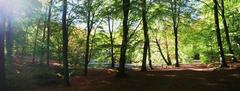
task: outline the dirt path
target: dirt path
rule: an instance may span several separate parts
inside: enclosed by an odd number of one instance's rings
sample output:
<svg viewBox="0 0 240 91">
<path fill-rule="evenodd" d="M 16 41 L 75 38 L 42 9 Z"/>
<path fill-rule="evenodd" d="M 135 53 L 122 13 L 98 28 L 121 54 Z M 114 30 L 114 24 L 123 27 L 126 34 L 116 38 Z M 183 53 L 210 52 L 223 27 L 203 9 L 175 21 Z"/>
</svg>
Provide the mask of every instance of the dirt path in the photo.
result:
<svg viewBox="0 0 240 91">
<path fill-rule="evenodd" d="M 157 70 L 146 72 L 133 71 L 133 70 L 128 71 L 128 77 L 121 79 L 115 77 L 116 71 L 111 69 L 91 69 L 89 74 L 90 75 L 86 77 L 80 76 L 76 76 L 71 78 L 71 82 L 72 86 L 68 87 L 62 85 L 45 87 L 41 87 L 33 89 L 29 89 L 25 91 L 240 91 L 240 69 L 238 68 L 240 64 L 236 64 L 234 68 L 223 70 L 218 70 L 210 69 L 205 65 L 183 65 L 179 68 L 170 67 L 166 68 L 161 68 L 161 67 Z"/>
</svg>

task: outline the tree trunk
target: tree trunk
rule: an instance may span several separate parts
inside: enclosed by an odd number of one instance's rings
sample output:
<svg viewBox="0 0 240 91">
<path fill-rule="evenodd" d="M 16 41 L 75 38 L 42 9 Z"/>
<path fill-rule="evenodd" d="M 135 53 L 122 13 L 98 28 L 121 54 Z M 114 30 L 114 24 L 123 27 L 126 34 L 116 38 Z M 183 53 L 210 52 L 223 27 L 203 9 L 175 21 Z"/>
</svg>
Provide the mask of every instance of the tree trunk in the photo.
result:
<svg viewBox="0 0 240 91">
<path fill-rule="evenodd" d="M 127 47 L 128 35 L 129 28 L 128 25 L 128 20 L 130 5 L 130 0 L 122 0 L 123 2 L 123 17 L 124 15 L 123 22 L 123 28 L 122 43 L 120 57 L 120 59 L 118 71 L 117 76 L 120 77 L 125 77 L 126 75 L 125 70 L 126 54 Z"/>
<path fill-rule="evenodd" d="M 114 45 L 113 34 L 113 20 L 112 23 L 112 28 L 111 25 L 110 19 L 111 21 L 110 16 L 112 14 L 109 14 L 108 17 L 108 26 L 109 30 L 110 42 L 111 47 L 110 48 L 111 62 L 111 67 L 114 68 L 115 68 L 115 64 L 114 51 L 114 47 L 113 49 Z"/>
<path fill-rule="evenodd" d="M 148 50 L 148 54 L 149 66 L 152 71 L 154 69 L 152 64 L 151 55 L 151 48 L 149 44 Z"/>
<path fill-rule="evenodd" d="M 39 30 L 39 26 L 38 24 L 36 31 L 34 42 L 34 46 L 33 55 L 32 59 L 33 57 L 32 62 L 34 65 L 35 61 L 36 53 L 37 41 Z M 39 23 L 40 23 L 40 22 L 39 21 Z"/>
<path fill-rule="evenodd" d="M 164 61 L 167 65 L 171 65 L 170 64 L 165 57 L 163 53 L 161 48 L 160 43 L 159 43 L 157 38 L 155 38 L 156 43 L 159 51 Z"/>
<path fill-rule="evenodd" d="M 42 42 L 43 44 L 41 46 L 41 53 L 40 60 L 40 64 L 43 64 L 45 52 L 45 41 L 46 33 L 47 21 L 47 17 L 44 17 L 44 24 L 43 31 Z M 48 10 L 46 7 L 46 14 Z"/>
<path fill-rule="evenodd" d="M 179 58 L 178 49 L 178 29 L 179 15 L 178 17 L 179 13 L 177 9 L 177 4 L 176 0 L 173 0 L 173 3 L 171 0 L 171 7 L 173 15 L 172 13 L 172 15 L 173 27 L 175 39 L 175 56 L 176 62 L 175 66 L 178 67 L 179 67 L 179 60 L 178 56 Z"/>
<path fill-rule="evenodd" d="M 90 34 L 88 31 L 87 35 L 86 44 L 85 56 L 85 60 L 84 71 L 84 76 L 87 76 L 88 70 L 89 57 L 89 53 L 90 41 Z"/>
<path fill-rule="evenodd" d="M 87 76 L 88 70 L 89 56 L 90 42 L 91 28 L 91 24 L 92 26 L 91 21 L 91 13 L 90 9 L 88 9 L 87 14 L 87 33 L 86 31 L 87 34 L 86 39 L 86 43 L 85 58 L 84 72 L 84 76 Z M 88 0 L 87 5 L 89 8 L 90 6 L 90 1 Z"/>
<path fill-rule="evenodd" d="M 168 39 L 165 31 L 165 40 L 166 38 L 165 43 L 167 56 L 167 60 L 169 64 L 169 65 L 173 65 L 172 64 L 169 51 L 168 46 Z"/>
<path fill-rule="evenodd" d="M 221 35 L 219 26 L 218 11 L 218 1 L 217 0 L 213 0 L 214 4 L 214 13 L 215 25 L 217 38 L 219 51 L 220 53 L 220 63 L 221 63 L 220 67 L 228 67 L 226 61 L 225 62 L 224 52 L 222 44 Z"/>
<path fill-rule="evenodd" d="M 0 89 L 4 91 L 5 89 L 5 87 L 6 83 L 5 85 L 6 80 L 5 75 L 5 59 L 4 54 L 5 56 L 4 51 L 4 45 L 5 45 L 4 41 L 5 31 L 4 33 L 5 27 L 4 28 L 5 24 L 5 20 L 4 13 L 4 9 L 1 5 L 0 8 Z"/>
<path fill-rule="evenodd" d="M 224 0 L 221 0 L 221 8 L 222 6 L 221 10 L 221 14 L 222 12 L 221 16 L 223 20 L 222 22 L 224 26 L 225 36 L 226 34 L 226 40 L 228 48 L 229 51 L 232 56 L 232 60 L 233 62 L 237 62 L 237 58 L 235 57 L 234 52 L 232 48 L 232 46 L 230 40 L 229 32 L 227 22 L 225 16 L 224 2 Z"/>
<path fill-rule="evenodd" d="M 62 35 L 63 39 L 63 50 L 62 48 L 63 52 L 63 58 L 64 72 L 64 79 L 66 83 L 66 85 L 70 86 L 68 85 L 70 85 L 69 80 L 69 76 L 68 61 L 68 52 L 67 54 L 68 50 L 68 33 L 66 21 L 67 7 L 67 0 L 63 0 L 63 7 L 62 22 L 62 29 L 63 29 L 62 33 L 63 37 Z"/>
<path fill-rule="evenodd" d="M 47 28 L 47 65 L 49 65 L 50 53 L 50 48 L 49 50 L 50 46 L 50 40 L 51 28 L 51 24 L 50 26 L 51 22 L 51 13 L 52 15 L 51 11 L 52 11 L 53 0 L 50 0 L 49 5 L 50 3 L 49 8 L 48 15 Z"/>
<path fill-rule="evenodd" d="M 146 65 L 146 61 L 147 55 L 149 44 L 149 39 L 148 28 L 147 19 L 146 12 L 147 14 L 146 7 L 146 0 L 142 0 L 142 15 L 143 23 L 144 37 L 144 42 L 143 55 L 142 66 L 141 71 L 147 71 Z"/>
</svg>

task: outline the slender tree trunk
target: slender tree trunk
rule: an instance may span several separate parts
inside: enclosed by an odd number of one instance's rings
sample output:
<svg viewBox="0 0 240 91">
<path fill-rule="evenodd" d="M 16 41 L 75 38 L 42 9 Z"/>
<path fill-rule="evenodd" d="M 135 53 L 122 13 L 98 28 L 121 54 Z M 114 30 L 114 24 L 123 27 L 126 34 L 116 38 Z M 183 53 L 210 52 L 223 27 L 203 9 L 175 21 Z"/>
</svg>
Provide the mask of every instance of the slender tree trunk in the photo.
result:
<svg viewBox="0 0 240 91">
<path fill-rule="evenodd" d="M 165 40 L 166 38 L 165 43 L 167 56 L 167 60 L 169 64 L 169 65 L 173 65 L 172 64 L 169 51 L 168 42 L 168 38 L 166 34 L 166 31 L 165 34 Z"/>
<path fill-rule="evenodd" d="M 0 89 L 4 91 L 5 89 L 5 87 L 6 83 L 5 85 L 6 80 L 5 75 L 5 59 L 4 54 L 5 56 L 4 49 L 4 45 L 5 45 L 4 41 L 5 31 L 4 33 L 5 27 L 5 21 L 4 10 L 3 6 L 0 6 Z M 0 2 L 1 4 L 1 0 Z"/>
<path fill-rule="evenodd" d="M 63 34 L 62 32 L 63 38 L 63 50 L 62 48 L 63 52 L 63 58 L 64 72 L 64 79 L 66 83 L 66 85 L 70 86 L 68 85 L 70 85 L 69 80 L 69 76 L 68 61 L 68 52 L 67 54 L 68 50 L 68 33 L 66 21 L 68 20 L 66 20 L 67 8 L 67 0 L 63 0 L 63 7 L 62 22 L 62 26 L 63 32 L 62 30 Z"/>
<path fill-rule="evenodd" d="M 87 16 L 87 30 L 86 43 L 85 58 L 84 72 L 84 76 L 87 76 L 88 70 L 89 56 L 90 42 L 91 28 L 91 11 L 89 10 L 86 12 L 88 13 Z M 87 5 L 88 3 L 88 7 L 90 7 L 90 1 L 88 0 Z"/>
<path fill-rule="evenodd" d="M 227 22 L 225 16 L 224 0 L 221 0 L 221 8 L 222 6 L 221 10 L 221 14 L 222 12 L 221 16 L 223 20 L 222 22 L 223 22 L 225 34 L 226 36 L 226 40 L 228 48 L 229 51 L 232 56 L 232 60 L 233 62 L 237 62 L 237 58 L 235 57 L 234 52 L 232 48 L 232 46 L 230 40 L 229 32 Z"/>
<path fill-rule="evenodd" d="M 44 25 L 43 30 L 42 41 L 41 50 L 40 63 L 42 65 L 44 60 L 45 50 L 45 45 L 46 47 L 45 43 L 46 33 L 47 21 L 47 17 L 44 17 Z M 46 14 L 48 10 L 46 7 Z"/>
<path fill-rule="evenodd" d="M 149 44 L 149 37 L 148 30 L 147 17 L 146 12 L 147 14 L 146 7 L 146 0 L 142 0 L 142 15 L 143 23 L 144 37 L 144 42 L 143 55 L 142 66 L 141 71 L 147 71 L 146 64 L 147 55 Z"/>
<path fill-rule="evenodd" d="M 49 50 L 50 46 L 50 40 L 51 28 L 51 24 L 50 26 L 51 22 L 51 18 L 52 12 L 51 14 L 52 10 L 53 0 L 50 0 L 49 5 L 50 3 L 49 8 L 48 15 L 47 28 L 47 65 L 49 65 L 50 53 L 50 48 Z"/>
<path fill-rule="evenodd" d="M 129 28 L 128 25 L 128 20 L 130 5 L 130 0 L 122 0 L 123 2 L 123 17 L 124 15 L 123 22 L 123 28 L 122 43 L 120 57 L 120 59 L 118 71 L 117 76 L 120 77 L 125 77 L 126 75 L 125 70 L 126 54 L 127 47 L 128 35 Z"/>
<path fill-rule="evenodd" d="M 39 30 L 39 26 L 38 24 L 36 31 L 34 42 L 34 46 L 33 55 L 32 59 L 33 57 L 32 62 L 34 65 L 35 61 L 36 53 L 37 41 Z M 40 22 L 39 21 L 39 23 L 40 23 Z"/>
<path fill-rule="evenodd" d="M 217 38 L 219 51 L 220 53 L 220 63 L 221 63 L 220 67 L 228 67 L 228 66 L 225 60 L 223 46 L 222 45 L 221 34 L 219 26 L 218 11 L 218 1 L 217 0 L 213 0 L 214 4 L 214 13 L 215 25 Z"/>
<path fill-rule="evenodd" d="M 87 76 L 88 70 L 89 57 L 89 53 L 90 41 L 90 33 L 87 33 L 86 45 L 85 56 L 85 64 L 84 68 L 85 66 L 84 71 L 84 76 Z"/>
<path fill-rule="evenodd" d="M 108 17 L 108 26 L 109 30 L 110 42 L 111 47 L 110 47 L 111 61 L 111 67 L 114 68 L 115 67 L 115 63 L 114 52 L 114 47 L 113 49 L 114 45 L 113 47 L 114 43 L 113 36 L 113 20 L 112 23 L 112 29 L 111 26 L 110 17 L 111 13 Z"/>
<path fill-rule="evenodd" d="M 151 55 L 151 48 L 149 44 L 148 50 L 148 54 L 149 66 L 152 71 L 154 69 L 152 64 Z"/>
<path fill-rule="evenodd" d="M 171 65 L 170 64 L 165 57 L 163 53 L 161 48 L 160 43 L 159 43 L 157 38 L 155 38 L 156 43 L 159 51 L 164 61 L 167 65 Z"/>
<path fill-rule="evenodd" d="M 179 61 L 178 46 L 178 25 L 179 19 L 178 21 L 179 17 L 179 15 L 178 17 L 179 13 L 177 9 L 177 2 L 178 1 L 174 0 L 172 1 L 171 2 L 171 7 L 173 15 L 172 13 L 172 15 L 173 27 L 175 39 L 175 56 L 176 62 L 175 66 L 178 67 L 179 67 Z"/>
</svg>

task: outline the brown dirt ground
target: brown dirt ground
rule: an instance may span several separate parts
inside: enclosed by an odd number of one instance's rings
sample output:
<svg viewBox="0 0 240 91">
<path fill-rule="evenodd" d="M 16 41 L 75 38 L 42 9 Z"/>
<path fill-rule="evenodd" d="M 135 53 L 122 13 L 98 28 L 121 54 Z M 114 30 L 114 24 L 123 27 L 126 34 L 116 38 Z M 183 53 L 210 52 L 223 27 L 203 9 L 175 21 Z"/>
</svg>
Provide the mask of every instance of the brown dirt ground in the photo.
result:
<svg viewBox="0 0 240 91">
<path fill-rule="evenodd" d="M 125 78 L 119 78 L 115 77 L 116 70 L 112 69 L 90 69 L 88 77 L 80 76 L 71 77 L 71 86 L 68 87 L 63 85 L 54 85 L 42 87 L 26 88 L 25 91 L 240 91 L 240 63 L 235 64 L 230 64 L 231 67 L 227 69 L 221 69 L 209 68 L 208 65 L 197 64 L 187 65 L 182 65 L 178 68 L 171 66 L 167 66 L 155 67 L 155 70 L 150 71 L 146 72 L 142 72 L 138 70 L 128 70 L 127 72 L 128 76 Z"/>
</svg>

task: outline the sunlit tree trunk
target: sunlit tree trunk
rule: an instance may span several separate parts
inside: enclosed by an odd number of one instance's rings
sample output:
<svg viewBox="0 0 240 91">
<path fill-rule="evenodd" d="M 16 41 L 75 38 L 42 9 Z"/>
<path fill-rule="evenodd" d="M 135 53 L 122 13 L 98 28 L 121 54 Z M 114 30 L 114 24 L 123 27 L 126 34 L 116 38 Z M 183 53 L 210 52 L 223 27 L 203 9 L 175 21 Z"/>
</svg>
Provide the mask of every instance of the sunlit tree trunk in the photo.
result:
<svg viewBox="0 0 240 91">
<path fill-rule="evenodd" d="M 221 16 L 223 20 L 222 22 L 223 22 L 225 34 L 226 36 L 226 40 L 228 48 L 229 51 L 232 56 L 232 60 L 233 62 L 237 62 L 237 59 L 234 54 L 234 51 L 233 51 L 230 39 L 228 27 L 227 22 L 225 17 L 225 13 L 224 0 L 221 0 Z"/>
<path fill-rule="evenodd" d="M 50 41 L 51 27 L 51 20 L 52 10 L 53 0 L 50 0 L 49 5 L 48 17 L 47 26 L 47 65 L 49 65 L 50 53 L 50 48 L 49 50 L 50 46 Z"/>
<path fill-rule="evenodd" d="M 167 60 L 170 66 L 171 64 L 172 66 L 172 64 L 170 56 L 168 42 L 168 38 L 166 32 L 167 31 L 164 31 L 165 35 L 165 44 L 166 48 Z"/>
<path fill-rule="evenodd" d="M 214 4 L 214 13 L 215 25 L 217 38 L 219 51 L 220 55 L 220 63 L 221 63 L 220 67 L 228 67 L 226 61 L 225 60 L 223 46 L 222 45 L 221 34 L 219 26 L 218 11 L 218 1 L 217 0 L 213 0 Z"/>
<path fill-rule="evenodd" d="M 127 47 L 128 35 L 129 28 L 128 25 L 128 20 L 130 5 L 130 0 L 122 0 L 123 2 L 123 18 L 124 16 L 123 21 L 123 27 L 122 42 L 121 51 L 120 55 L 120 59 L 118 71 L 117 76 L 120 77 L 125 77 L 126 75 L 125 70 L 126 54 Z"/>
<path fill-rule="evenodd" d="M 5 28 L 5 21 L 4 10 L 3 6 L 0 6 L 0 89 L 4 91 L 5 89 L 5 84 L 6 80 L 5 75 L 5 59 L 4 54 L 5 56 L 4 51 L 4 45 L 5 45 L 4 41 L 5 31 L 4 32 Z M 1 0 L 0 2 L 1 4 Z"/>
<path fill-rule="evenodd" d="M 157 38 L 155 38 L 156 43 L 159 51 L 164 61 L 167 65 L 171 65 L 170 64 L 167 60 L 163 53 L 159 42 Z"/>
<path fill-rule="evenodd" d="M 66 21 L 68 20 L 66 20 L 67 8 L 67 0 L 63 0 L 63 7 L 62 22 L 62 31 L 63 29 L 62 33 L 63 37 L 62 35 L 63 41 L 63 47 L 62 45 L 63 49 L 62 48 L 63 52 L 63 58 L 64 72 L 64 79 L 67 85 L 70 85 L 69 80 L 69 75 L 68 60 L 68 52 L 67 54 L 68 50 L 68 33 Z"/>
</svg>

